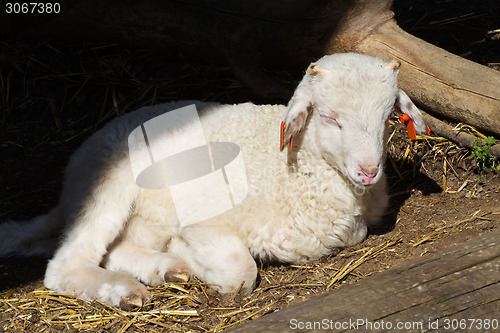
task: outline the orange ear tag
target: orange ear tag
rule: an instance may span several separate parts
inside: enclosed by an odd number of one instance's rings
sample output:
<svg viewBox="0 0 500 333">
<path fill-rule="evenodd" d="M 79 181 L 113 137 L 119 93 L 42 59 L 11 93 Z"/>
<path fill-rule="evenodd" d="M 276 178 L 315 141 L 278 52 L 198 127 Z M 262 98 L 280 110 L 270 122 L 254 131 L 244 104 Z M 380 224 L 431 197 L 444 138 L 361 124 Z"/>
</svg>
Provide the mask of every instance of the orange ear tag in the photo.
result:
<svg viewBox="0 0 500 333">
<path fill-rule="evenodd" d="M 413 121 L 411 117 L 410 117 L 406 114 L 402 114 L 399 118 L 400 122 L 406 125 L 407 130 L 409 138 L 413 140 L 416 140 L 416 133 Z"/>
<path fill-rule="evenodd" d="M 281 152 L 284 148 L 284 133 L 286 126 L 282 120 L 280 130 L 280 150 Z M 292 149 L 293 137 L 290 138 L 289 147 L 289 152 L 292 152 Z"/>
<path fill-rule="evenodd" d="M 402 114 L 399 118 L 400 122 L 406 125 L 407 129 L 408 135 L 412 140 L 416 140 L 416 133 L 413 120 L 411 117 L 406 114 Z M 427 125 L 426 128 L 426 134 L 429 135 L 430 135 L 431 132 L 429 127 Z"/>
</svg>

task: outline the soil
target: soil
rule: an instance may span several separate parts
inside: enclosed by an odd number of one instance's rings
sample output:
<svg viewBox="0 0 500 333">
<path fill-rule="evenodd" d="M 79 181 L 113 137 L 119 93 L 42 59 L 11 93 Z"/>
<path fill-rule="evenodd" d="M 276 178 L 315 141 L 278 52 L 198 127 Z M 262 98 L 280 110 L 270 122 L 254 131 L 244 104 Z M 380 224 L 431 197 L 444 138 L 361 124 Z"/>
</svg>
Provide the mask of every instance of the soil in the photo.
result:
<svg viewBox="0 0 500 333">
<path fill-rule="evenodd" d="M 228 102 L 286 102 L 288 95 L 281 100 L 265 100 L 251 93 L 234 78 L 228 66 L 213 59 L 196 62 L 181 55 L 164 54 L 154 50 L 137 50 L 114 45 L 92 45 L 75 42 L 4 40 L 1 60 L 2 82 L 10 75 L 12 80 L 8 101 L 3 89 L 2 130 L 0 134 L 0 147 L 2 195 L 0 199 L 0 220 L 13 219 L 23 220 L 45 212 L 57 203 L 63 169 L 70 155 L 87 137 L 111 118 L 143 105 L 177 99 L 198 99 Z M 201 317 L 188 320 L 181 316 L 164 319 L 176 330 L 199 332 L 222 328 L 266 314 L 336 288 L 342 288 L 398 264 L 474 238 L 500 228 L 500 178 L 497 171 L 478 169 L 468 150 L 445 140 L 427 139 L 412 141 L 408 139 L 404 128 L 394 116 L 391 122 L 392 137 L 388 145 L 387 173 L 390 187 L 391 205 L 383 223 L 360 244 L 303 266 L 279 265 L 260 266 L 260 284 L 250 296 L 222 296 L 196 284 L 187 284 L 182 287 L 197 300 L 178 304 L 181 309 L 195 309 Z M 492 59 L 492 50 L 498 49 L 498 43 L 484 39 L 484 32 L 497 28 L 498 16 L 493 0 L 477 21 L 462 21 L 429 28 L 429 22 L 465 14 L 472 6 L 463 1 L 413 1 L 399 1 L 396 8 L 399 20 L 407 30 L 441 46 L 486 65 L 500 59 Z M 75 331 L 74 325 L 50 326 L 43 319 L 43 310 L 26 313 L 28 319 L 14 319 L 11 313 L 23 314 L 23 309 L 9 312 L 6 300 L 26 298 L 43 286 L 42 280 L 47 260 L 43 258 L 0 258 L 0 332 L 23 331 Z M 388 244 L 387 248 L 370 258 L 329 288 L 329 283 L 337 272 L 373 248 L 380 248 Z M 151 324 L 125 326 L 119 320 L 114 324 L 106 323 L 106 331 L 142 331 L 148 329 L 171 331 L 165 327 Z M 270 73 L 292 89 L 298 77 L 281 69 Z M 104 331 L 104 325 L 84 329 L 90 331 Z M 145 312 L 157 305 L 145 305 Z M 159 295 L 170 287 L 156 291 Z M 234 315 L 240 309 L 251 309 Z M 424 6 L 432 2 L 432 10 Z M 69 77 L 70 72 L 80 74 Z"/>
</svg>

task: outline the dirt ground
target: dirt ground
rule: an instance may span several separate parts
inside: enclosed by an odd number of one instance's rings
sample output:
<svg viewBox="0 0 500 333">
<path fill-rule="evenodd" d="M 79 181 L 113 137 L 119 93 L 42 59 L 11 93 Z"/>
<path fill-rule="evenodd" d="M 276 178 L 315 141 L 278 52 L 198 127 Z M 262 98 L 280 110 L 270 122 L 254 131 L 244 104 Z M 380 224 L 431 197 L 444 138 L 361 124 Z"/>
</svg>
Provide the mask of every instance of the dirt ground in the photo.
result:
<svg viewBox="0 0 500 333">
<path fill-rule="evenodd" d="M 258 287 L 250 296 L 220 296 L 198 281 L 185 284 L 169 284 L 153 290 L 154 298 L 140 310 L 127 312 L 96 302 L 88 303 L 44 290 L 42 282 L 46 262 L 44 258 L 22 258 L 0 259 L 0 332 L 74 332 L 78 331 L 109 332 L 177 331 L 188 332 L 218 331 L 258 317 L 334 289 L 342 288 L 398 264 L 474 238 L 499 228 L 500 219 L 500 179 L 498 172 L 479 170 L 468 149 L 435 137 L 414 141 L 408 139 L 404 128 L 395 117 L 391 121 L 392 136 L 388 146 L 388 159 L 385 167 L 390 186 L 391 206 L 383 224 L 369 235 L 364 243 L 302 266 L 284 265 L 260 266 Z M 137 50 L 114 45 L 79 43 L 70 44 L 54 41 L 27 41 L 6 39 L 1 42 L 2 109 L 0 141 L 1 173 L 0 220 L 29 218 L 45 212 L 57 202 L 63 169 L 69 156 L 91 133 L 115 116 L 148 104 L 186 98 L 231 102 L 284 103 L 289 96 L 270 101 L 252 94 L 234 78 L 229 67 L 214 60 L 194 63 L 181 55 L 164 54 L 154 50 Z M 398 20 L 405 29 L 453 52 L 486 65 L 500 62 L 499 42 L 485 38 L 486 31 L 500 28 L 499 13 L 494 1 L 485 1 L 480 7 L 465 1 L 395 1 Z M 274 73 L 281 83 L 293 89 L 298 74 L 281 69 Z M 471 14 L 464 19 L 437 24 L 433 22 Z M 11 82 L 7 93 L 5 82 Z"/>
</svg>

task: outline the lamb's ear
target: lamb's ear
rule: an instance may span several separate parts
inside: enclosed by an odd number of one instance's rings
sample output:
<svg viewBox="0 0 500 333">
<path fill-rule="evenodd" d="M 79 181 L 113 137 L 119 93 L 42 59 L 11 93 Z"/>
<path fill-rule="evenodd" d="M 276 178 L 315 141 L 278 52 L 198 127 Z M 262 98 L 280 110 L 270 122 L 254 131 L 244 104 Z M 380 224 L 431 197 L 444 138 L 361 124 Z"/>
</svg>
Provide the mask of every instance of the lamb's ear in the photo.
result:
<svg viewBox="0 0 500 333">
<path fill-rule="evenodd" d="M 281 129 L 281 140 L 280 149 L 283 150 L 290 142 L 293 136 L 301 131 L 306 122 L 308 114 L 311 108 L 312 97 L 312 93 L 310 90 L 310 83 L 307 74 L 296 89 L 289 103 L 287 111 Z"/>
<path fill-rule="evenodd" d="M 399 71 L 400 65 L 401 67 L 401 62 L 397 60 L 394 59 L 389 62 L 385 64 L 385 68 L 388 69 L 395 71 Z"/>
<path fill-rule="evenodd" d="M 289 103 L 281 129 L 281 142 L 280 149 L 283 150 L 290 142 L 294 135 L 298 133 L 302 130 L 306 123 L 307 118 L 312 106 L 312 95 L 311 82 L 313 79 L 321 79 L 321 76 L 327 75 L 328 70 L 316 64 L 311 64 L 307 70 L 306 74 L 297 87 Z"/>
<path fill-rule="evenodd" d="M 425 124 L 420 111 L 414 104 L 408 96 L 403 90 L 399 89 L 399 92 L 396 101 L 395 106 L 400 109 L 401 112 L 407 115 L 412 119 L 415 129 L 418 134 L 429 134 L 429 129 Z"/>
</svg>

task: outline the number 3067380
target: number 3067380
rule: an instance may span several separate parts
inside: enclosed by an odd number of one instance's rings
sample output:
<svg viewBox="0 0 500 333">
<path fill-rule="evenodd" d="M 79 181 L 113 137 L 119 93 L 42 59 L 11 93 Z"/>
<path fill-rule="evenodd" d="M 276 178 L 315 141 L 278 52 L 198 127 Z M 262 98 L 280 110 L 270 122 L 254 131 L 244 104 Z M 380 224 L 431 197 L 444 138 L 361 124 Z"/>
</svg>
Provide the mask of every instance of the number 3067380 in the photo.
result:
<svg viewBox="0 0 500 333">
<path fill-rule="evenodd" d="M 61 9 L 60 3 L 49 3 L 27 2 L 21 3 L 6 3 L 5 8 L 5 12 L 8 14 L 55 14 L 60 13 Z"/>
</svg>

